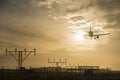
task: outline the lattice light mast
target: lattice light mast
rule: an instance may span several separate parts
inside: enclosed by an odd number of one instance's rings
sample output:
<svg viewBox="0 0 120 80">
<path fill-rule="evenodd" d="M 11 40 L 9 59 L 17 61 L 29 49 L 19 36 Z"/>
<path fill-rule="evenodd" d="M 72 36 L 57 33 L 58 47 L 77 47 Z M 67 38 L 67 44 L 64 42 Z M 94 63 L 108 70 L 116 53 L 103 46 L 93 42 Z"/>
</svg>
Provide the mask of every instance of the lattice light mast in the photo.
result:
<svg viewBox="0 0 120 80">
<path fill-rule="evenodd" d="M 51 63 L 54 67 L 54 63 L 56 67 L 61 67 L 64 63 L 65 67 L 67 63 L 67 59 L 64 60 L 66 61 L 61 61 L 61 59 L 58 60 L 60 61 L 56 61 L 55 59 L 52 60 L 48 59 L 48 63 Z"/>
<path fill-rule="evenodd" d="M 17 47 L 15 50 L 11 51 L 9 51 L 6 47 L 5 51 L 6 53 L 6 57 L 8 53 L 9 54 L 18 62 L 18 69 L 22 69 L 23 62 L 26 60 L 31 53 L 34 53 L 34 57 L 36 54 L 36 49 L 35 49 L 31 51 L 25 50 L 27 49 L 21 50 L 17 50 Z"/>
</svg>

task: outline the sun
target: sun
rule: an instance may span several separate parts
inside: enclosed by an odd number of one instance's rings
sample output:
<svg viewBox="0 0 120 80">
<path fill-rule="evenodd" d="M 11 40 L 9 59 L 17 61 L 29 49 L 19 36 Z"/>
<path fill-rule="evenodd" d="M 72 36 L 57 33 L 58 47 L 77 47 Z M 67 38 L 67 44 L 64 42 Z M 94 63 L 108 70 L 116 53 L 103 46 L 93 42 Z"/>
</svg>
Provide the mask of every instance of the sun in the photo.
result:
<svg viewBox="0 0 120 80">
<path fill-rule="evenodd" d="M 74 39 L 78 41 L 85 41 L 85 36 L 84 38 L 85 32 L 83 31 L 79 31 L 78 33 L 77 31 L 75 35 L 74 33 Z"/>
<path fill-rule="evenodd" d="M 72 44 L 71 45 L 74 50 L 88 50 L 95 49 L 95 47 L 98 41 L 97 41 L 94 39 L 89 39 L 85 37 L 87 33 L 83 30 L 74 30 L 76 31 L 72 32 L 73 33 L 71 38 L 71 42 L 68 44 Z"/>
</svg>

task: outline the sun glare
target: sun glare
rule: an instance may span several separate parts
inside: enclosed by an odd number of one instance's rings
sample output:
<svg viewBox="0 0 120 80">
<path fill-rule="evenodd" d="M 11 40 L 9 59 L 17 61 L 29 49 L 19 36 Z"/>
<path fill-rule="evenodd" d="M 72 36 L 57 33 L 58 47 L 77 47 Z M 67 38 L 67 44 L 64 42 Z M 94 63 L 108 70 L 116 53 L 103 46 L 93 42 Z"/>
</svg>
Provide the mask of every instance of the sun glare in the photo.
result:
<svg viewBox="0 0 120 80">
<path fill-rule="evenodd" d="M 75 40 L 80 41 L 85 41 L 85 36 L 84 38 L 85 32 L 81 31 L 78 31 L 80 32 L 76 32 L 78 33 L 74 35 Z"/>
<path fill-rule="evenodd" d="M 92 39 L 89 39 L 85 38 L 86 32 L 81 30 L 79 31 L 74 31 L 73 37 L 72 38 L 72 42 L 69 44 L 73 44 L 71 45 L 75 47 L 71 49 L 75 50 L 87 50 L 85 49 L 90 50 L 95 48 L 96 40 Z"/>
</svg>

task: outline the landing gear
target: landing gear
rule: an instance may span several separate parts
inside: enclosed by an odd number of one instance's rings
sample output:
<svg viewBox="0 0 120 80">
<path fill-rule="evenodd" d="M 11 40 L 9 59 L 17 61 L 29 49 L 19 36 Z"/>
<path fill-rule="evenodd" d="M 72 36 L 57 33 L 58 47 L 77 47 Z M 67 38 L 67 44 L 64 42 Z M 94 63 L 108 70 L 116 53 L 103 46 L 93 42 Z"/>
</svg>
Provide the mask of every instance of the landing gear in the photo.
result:
<svg viewBox="0 0 120 80">
<path fill-rule="evenodd" d="M 98 38 L 99 38 L 98 34 L 97 37 Z"/>
</svg>

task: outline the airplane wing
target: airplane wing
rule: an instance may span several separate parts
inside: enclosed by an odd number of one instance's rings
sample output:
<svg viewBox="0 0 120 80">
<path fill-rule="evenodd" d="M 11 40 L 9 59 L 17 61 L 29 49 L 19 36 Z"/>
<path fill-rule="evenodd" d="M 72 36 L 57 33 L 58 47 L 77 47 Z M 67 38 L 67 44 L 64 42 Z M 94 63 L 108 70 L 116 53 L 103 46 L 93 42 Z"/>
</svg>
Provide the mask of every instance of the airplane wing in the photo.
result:
<svg viewBox="0 0 120 80">
<path fill-rule="evenodd" d="M 103 34 L 97 34 L 92 36 L 98 36 L 109 35 L 111 33 L 105 33 Z"/>
<path fill-rule="evenodd" d="M 79 33 L 73 32 L 70 33 L 77 34 Z"/>
</svg>

